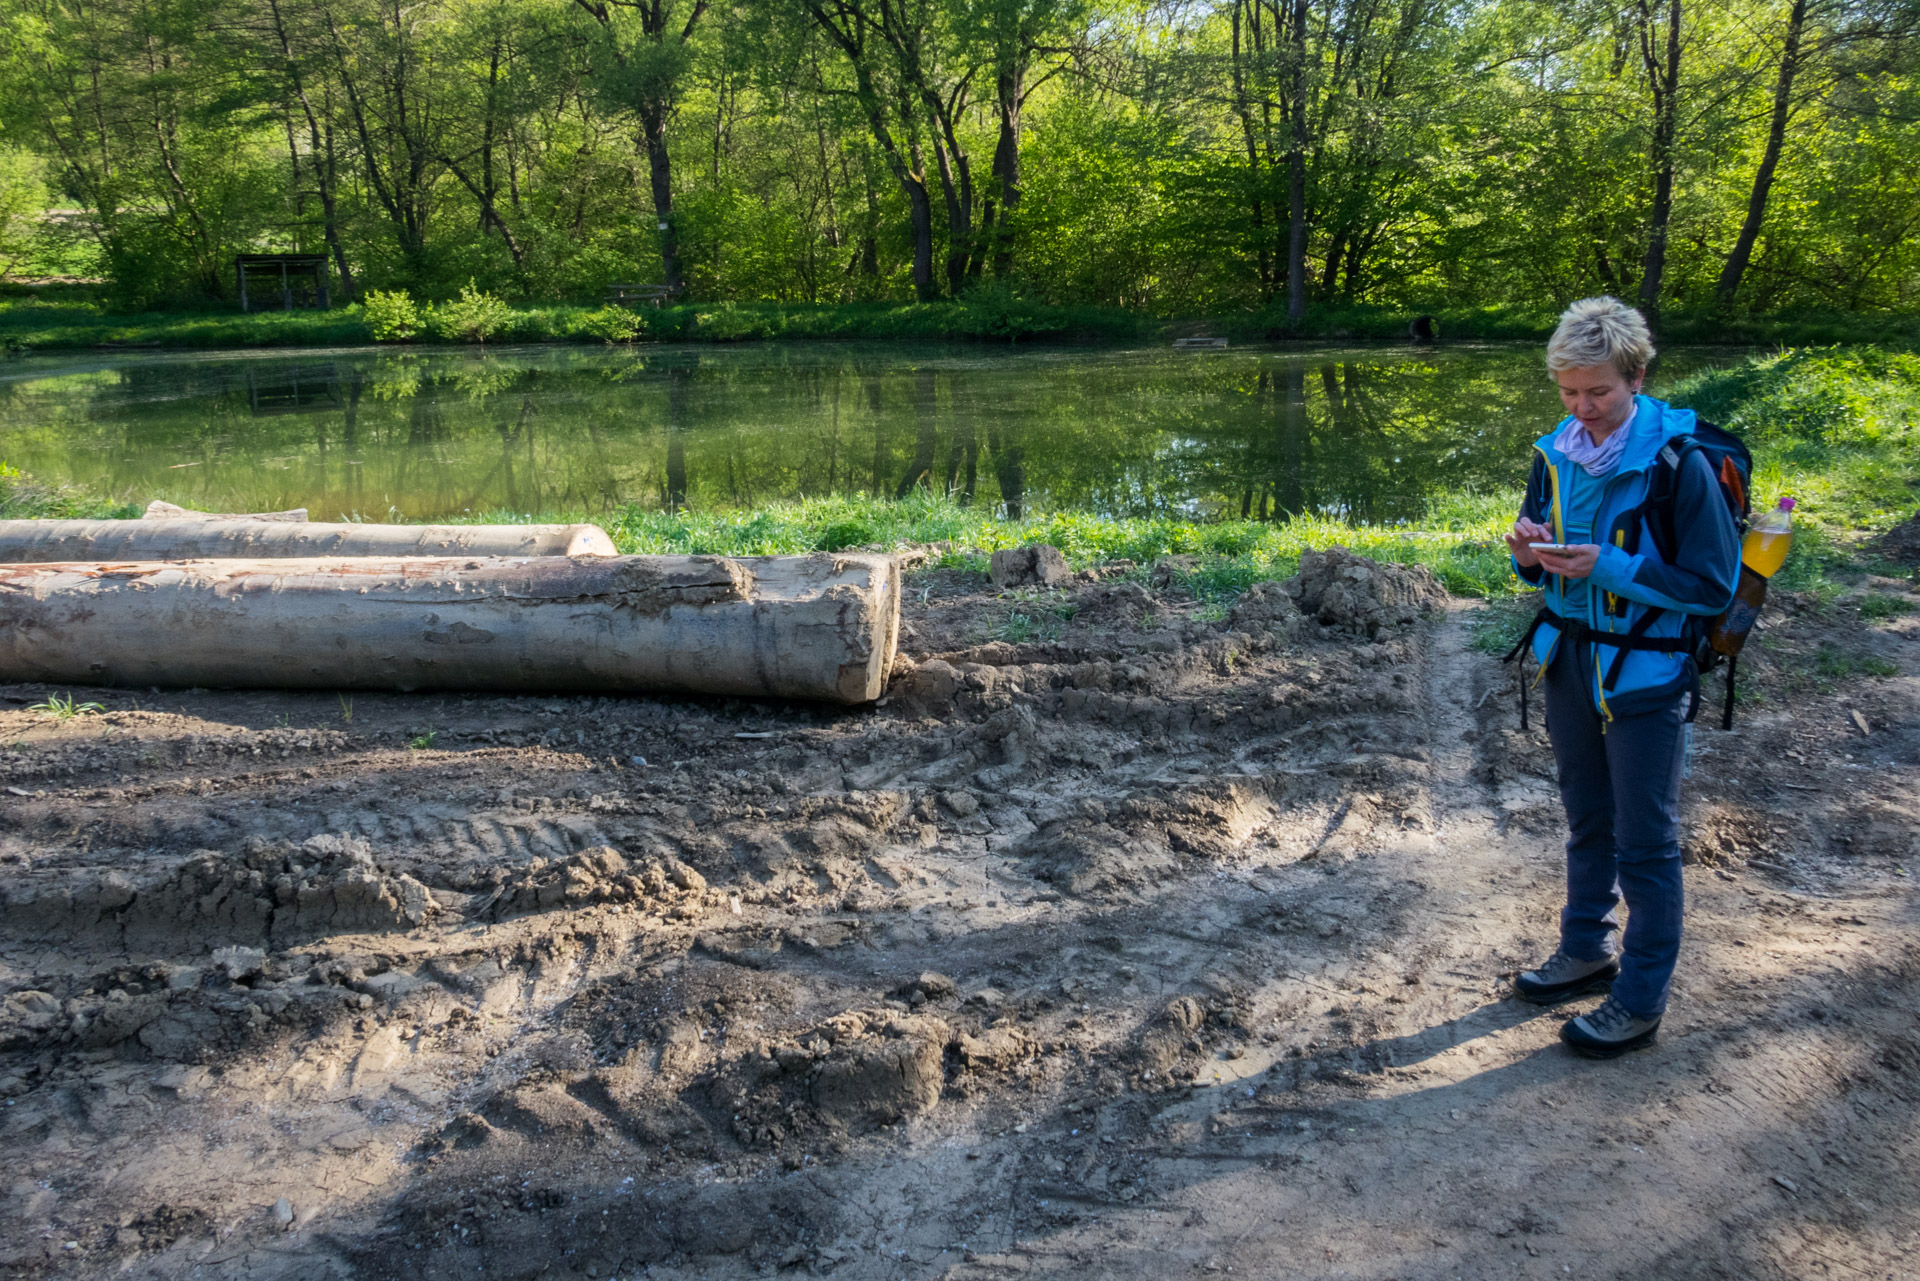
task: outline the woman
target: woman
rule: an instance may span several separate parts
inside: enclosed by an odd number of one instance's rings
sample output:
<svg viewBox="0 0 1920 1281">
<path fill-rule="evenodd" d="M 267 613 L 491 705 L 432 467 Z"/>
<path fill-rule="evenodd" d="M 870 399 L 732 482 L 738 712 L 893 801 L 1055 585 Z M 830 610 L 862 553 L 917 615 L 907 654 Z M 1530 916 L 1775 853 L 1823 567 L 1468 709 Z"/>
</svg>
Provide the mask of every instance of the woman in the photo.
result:
<svg viewBox="0 0 1920 1281">
<path fill-rule="evenodd" d="M 1678 840 L 1680 791 L 1690 698 L 1699 679 L 1684 636 L 1731 602 L 1740 547 L 1733 519 L 1706 459 L 1691 450 L 1675 479 L 1674 558 L 1663 559 L 1638 510 L 1647 493 L 1649 473 L 1667 440 L 1692 432 L 1695 414 L 1638 394 L 1654 350 L 1644 317 L 1611 297 L 1578 301 L 1566 310 L 1548 346 L 1547 362 L 1570 416 L 1539 442 L 1523 509 L 1507 540 L 1519 576 L 1544 590 L 1545 609 L 1531 641 L 1544 680 L 1547 723 L 1569 827 L 1567 892 L 1557 952 L 1515 981 L 1517 996 L 1546 1006 L 1611 986 L 1602 1006 L 1563 1025 L 1562 1038 L 1577 1053 L 1608 1058 L 1652 1044 L 1664 1012 L 1681 937 L 1683 891 Z M 1629 915 L 1622 947 L 1614 943 L 1622 890 Z M 1648 639 L 1610 645 L 1607 638 L 1627 633 Z"/>
</svg>

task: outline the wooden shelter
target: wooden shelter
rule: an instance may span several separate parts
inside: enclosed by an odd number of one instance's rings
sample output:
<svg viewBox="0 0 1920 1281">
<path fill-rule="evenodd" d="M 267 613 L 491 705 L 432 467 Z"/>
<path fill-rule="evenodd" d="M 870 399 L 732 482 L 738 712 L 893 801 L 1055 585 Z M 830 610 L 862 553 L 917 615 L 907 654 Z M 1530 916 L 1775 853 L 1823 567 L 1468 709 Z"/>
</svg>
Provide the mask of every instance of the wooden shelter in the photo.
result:
<svg viewBox="0 0 1920 1281">
<path fill-rule="evenodd" d="M 283 254 L 240 254 L 235 258 L 240 302 L 243 312 L 250 311 L 249 279 L 254 283 L 254 294 L 262 299 L 264 309 L 272 309 L 265 297 L 278 297 L 280 309 L 311 308 L 326 309 L 330 307 L 327 261 L 326 254 L 287 253 Z"/>
</svg>

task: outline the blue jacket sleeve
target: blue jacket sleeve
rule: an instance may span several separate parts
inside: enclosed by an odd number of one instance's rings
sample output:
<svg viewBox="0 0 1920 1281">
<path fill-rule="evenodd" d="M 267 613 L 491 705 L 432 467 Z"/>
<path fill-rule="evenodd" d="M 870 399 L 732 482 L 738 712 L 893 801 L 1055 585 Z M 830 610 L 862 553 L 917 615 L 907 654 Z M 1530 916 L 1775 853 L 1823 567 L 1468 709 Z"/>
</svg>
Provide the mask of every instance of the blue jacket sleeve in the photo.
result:
<svg viewBox="0 0 1920 1281">
<path fill-rule="evenodd" d="M 1548 523 L 1545 461 L 1536 451 L 1519 517 L 1544 524 Z M 1530 586 L 1539 586 L 1547 576 L 1546 571 L 1539 566 L 1526 567 L 1513 560 L 1512 564 L 1516 575 Z"/>
<path fill-rule="evenodd" d="M 1672 565 L 1645 551 L 1631 556 L 1619 547 L 1604 545 L 1590 580 L 1601 589 L 1644 605 L 1706 616 L 1717 615 L 1729 606 L 1738 579 L 1740 545 L 1734 521 L 1706 458 L 1698 452 L 1689 453 L 1676 480 L 1674 524 L 1677 548 Z M 1651 546 L 1651 536 L 1643 538 L 1643 549 Z"/>
</svg>

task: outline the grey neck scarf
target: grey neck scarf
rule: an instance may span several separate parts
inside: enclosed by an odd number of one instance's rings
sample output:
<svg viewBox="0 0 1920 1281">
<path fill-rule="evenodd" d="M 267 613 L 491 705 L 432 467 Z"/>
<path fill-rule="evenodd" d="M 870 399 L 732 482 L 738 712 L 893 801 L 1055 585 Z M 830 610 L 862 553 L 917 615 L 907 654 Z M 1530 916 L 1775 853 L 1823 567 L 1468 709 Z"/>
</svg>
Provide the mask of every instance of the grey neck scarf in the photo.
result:
<svg viewBox="0 0 1920 1281">
<path fill-rule="evenodd" d="M 1623 454 L 1638 406 L 1621 425 L 1608 435 L 1603 444 L 1595 445 L 1578 419 L 1571 420 L 1556 436 L 1554 446 L 1571 461 L 1581 466 L 1590 477 L 1598 478 L 1609 474 L 1617 465 Z"/>
</svg>

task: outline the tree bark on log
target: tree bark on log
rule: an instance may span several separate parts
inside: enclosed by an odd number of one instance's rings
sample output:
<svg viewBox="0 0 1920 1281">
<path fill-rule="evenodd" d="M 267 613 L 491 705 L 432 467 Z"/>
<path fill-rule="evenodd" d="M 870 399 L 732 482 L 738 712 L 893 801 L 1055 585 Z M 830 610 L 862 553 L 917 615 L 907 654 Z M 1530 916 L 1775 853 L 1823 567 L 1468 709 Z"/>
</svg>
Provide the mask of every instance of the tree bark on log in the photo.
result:
<svg viewBox="0 0 1920 1281">
<path fill-rule="evenodd" d="M 898 641 L 899 569 L 888 555 L 823 554 L 795 557 L 736 558 L 687 556 L 323 559 L 0 565 L 0 680 L 138 686 L 510 691 L 679 692 L 804 698 L 856 705 L 883 693 Z"/>
<path fill-rule="evenodd" d="M 525 525 L 425 526 L 264 521 L 256 518 L 194 519 L 181 517 L 162 520 L 0 520 L 0 564 L 100 561 L 139 561 L 343 557 L 556 556 L 615 556 L 618 552 L 608 535 L 595 525 Z"/>
</svg>

